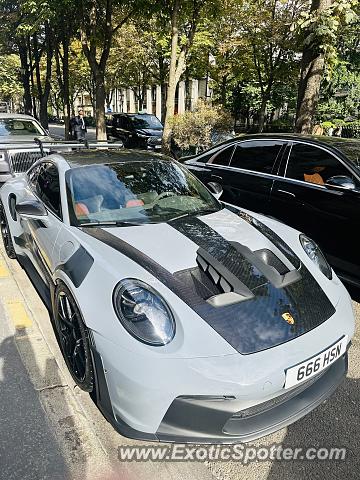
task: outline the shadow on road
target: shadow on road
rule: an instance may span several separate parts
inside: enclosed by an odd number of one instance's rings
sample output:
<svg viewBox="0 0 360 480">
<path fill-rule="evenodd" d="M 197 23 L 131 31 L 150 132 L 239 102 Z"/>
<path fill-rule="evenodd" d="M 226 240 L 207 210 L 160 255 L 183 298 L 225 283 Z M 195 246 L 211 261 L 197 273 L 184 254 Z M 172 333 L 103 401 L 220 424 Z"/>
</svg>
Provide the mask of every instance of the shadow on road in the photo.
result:
<svg viewBox="0 0 360 480">
<path fill-rule="evenodd" d="M 330 399 L 301 420 L 288 427 L 286 435 L 282 443 L 283 448 L 287 447 L 296 448 L 323 447 L 327 448 L 346 447 L 346 457 L 345 461 L 323 460 L 275 461 L 271 467 L 267 480 L 278 480 L 284 478 L 293 480 L 316 479 L 326 480 L 337 479 L 359 479 L 360 463 L 360 435 L 359 431 L 360 421 L 359 405 L 360 401 L 360 381 L 355 379 L 347 378 Z"/>
<path fill-rule="evenodd" d="M 47 480 L 67 480 L 74 477 L 70 475 L 65 457 L 48 421 L 47 416 L 40 401 L 40 396 L 46 396 L 47 388 L 36 390 L 30 380 L 29 375 L 24 366 L 13 336 L 9 336 L 0 343 L 0 478 L 5 480 Z M 46 385 L 46 377 L 50 375 L 49 369 L 51 368 L 51 380 L 60 384 L 60 380 L 47 360 L 45 372 L 40 372 L 37 363 L 32 347 L 25 330 L 16 333 L 16 340 L 21 346 L 21 351 L 26 353 L 26 364 L 30 366 L 32 378 L 36 379 L 35 384 L 42 383 L 40 378 L 44 378 L 44 385 Z M 65 422 L 67 409 L 66 405 L 61 405 L 62 417 Z M 81 445 L 76 445 L 77 455 L 81 454 Z M 83 455 L 84 468 L 86 464 L 86 459 Z M 67 416 L 71 418 L 70 411 Z"/>
</svg>

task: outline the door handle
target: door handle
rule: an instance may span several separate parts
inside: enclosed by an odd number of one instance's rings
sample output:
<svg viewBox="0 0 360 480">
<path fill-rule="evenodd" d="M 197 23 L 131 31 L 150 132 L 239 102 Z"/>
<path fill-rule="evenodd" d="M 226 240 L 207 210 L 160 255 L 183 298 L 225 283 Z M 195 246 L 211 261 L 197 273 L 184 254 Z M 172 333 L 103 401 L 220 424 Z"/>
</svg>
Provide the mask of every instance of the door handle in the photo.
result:
<svg viewBox="0 0 360 480">
<path fill-rule="evenodd" d="M 277 190 L 278 193 L 283 194 L 289 196 L 293 198 L 296 198 L 296 195 L 294 193 L 279 189 L 280 190 Z"/>
</svg>

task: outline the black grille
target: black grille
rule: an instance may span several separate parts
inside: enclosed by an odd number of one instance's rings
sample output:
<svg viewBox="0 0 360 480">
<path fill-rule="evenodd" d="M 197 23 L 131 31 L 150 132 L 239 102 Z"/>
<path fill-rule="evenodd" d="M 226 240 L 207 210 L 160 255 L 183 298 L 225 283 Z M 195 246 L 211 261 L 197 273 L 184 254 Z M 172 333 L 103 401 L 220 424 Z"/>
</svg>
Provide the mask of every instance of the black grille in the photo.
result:
<svg viewBox="0 0 360 480">
<path fill-rule="evenodd" d="M 317 375 L 316 375 L 293 389 L 282 394 L 272 399 L 249 408 L 238 412 L 233 415 L 232 418 L 237 419 L 243 419 L 251 417 L 265 412 L 293 398 L 298 395 L 306 389 L 310 387 L 313 383 L 319 379 L 325 371 L 324 371 Z"/>
<path fill-rule="evenodd" d="M 43 157 L 43 156 L 39 150 L 35 151 L 17 151 L 9 152 L 9 160 L 11 171 L 14 173 L 21 173 L 25 172 L 38 160 Z"/>
</svg>

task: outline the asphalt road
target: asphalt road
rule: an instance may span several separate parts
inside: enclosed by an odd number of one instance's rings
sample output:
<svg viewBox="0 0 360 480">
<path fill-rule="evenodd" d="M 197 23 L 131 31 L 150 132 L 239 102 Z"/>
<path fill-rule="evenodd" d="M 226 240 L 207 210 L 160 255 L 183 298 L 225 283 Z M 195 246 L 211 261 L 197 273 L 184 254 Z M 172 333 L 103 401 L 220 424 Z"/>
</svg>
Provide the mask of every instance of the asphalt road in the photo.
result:
<svg viewBox="0 0 360 480">
<path fill-rule="evenodd" d="M 76 388 L 64 364 L 54 336 L 47 312 L 26 276 L 17 263 L 6 258 L 0 241 L 0 466 L 0 480 L 54 479 L 149 480 L 153 478 L 161 480 L 254 480 L 354 479 L 358 479 L 360 467 L 359 403 L 360 399 L 360 341 L 356 334 L 350 352 L 349 373 L 343 384 L 329 400 L 303 419 L 277 433 L 253 442 L 250 446 L 269 446 L 275 443 L 287 447 L 346 447 L 347 453 L 345 461 L 271 461 L 252 463 L 245 465 L 235 461 L 217 462 L 156 462 L 119 463 L 117 456 L 118 447 L 123 445 L 140 446 L 145 444 L 120 437 L 104 419 L 88 395 Z M 360 325 L 360 304 L 354 303 L 358 330 Z"/>
<path fill-rule="evenodd" d="M 49 131 L 54 135 L 56 135 L 64 138 L 65 133 L 64 130 L 64 125 L 60 124 L 50 124 L 49 127 Z M 86 136 L 88 140 L 96 140 L 96 133 L 95 128 L 88 128 L 87 134 Z"/>
</svg>

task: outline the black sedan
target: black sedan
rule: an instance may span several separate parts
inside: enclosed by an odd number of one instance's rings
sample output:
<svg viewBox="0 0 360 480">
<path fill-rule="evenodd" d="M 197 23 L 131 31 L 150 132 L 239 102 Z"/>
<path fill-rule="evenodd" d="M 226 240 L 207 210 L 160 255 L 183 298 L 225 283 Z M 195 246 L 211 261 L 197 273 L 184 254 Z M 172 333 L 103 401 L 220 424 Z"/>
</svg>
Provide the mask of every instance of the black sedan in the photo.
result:
<svg viewBox="0 0 360 480">
<path fill-rule="evenodd" d="M 114 113 L 108 116 L 107 125 L 107 132 L 108 138 L 113 138 L 122 140 L 125 148 L 137 148 L 149 150 L 161 150 L 162 137 L 163 131 L 163 126 L 159 120 L 155 115 L 143 113 Z"/>
<path fill-rule="evenodd" d="M 240 137 L 223 143 L 199 155 L 184 159 L 185 164 L 205 183 L 214 182 L 219 183 L 223 189 L 222 200 L 278 219 L 311 236 L 326 253 L 331 264 L 340 277 L 348 284 L 360 287 L 360 253 L 359 242 L 360 218 L 360 140 L 354 140 L 331 137 L 315 137 L 287 135 L 255 135 Z"/>
</svg>

